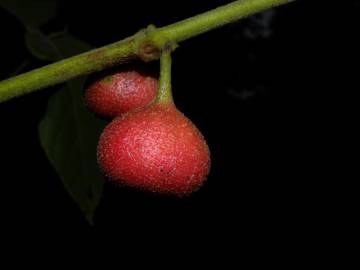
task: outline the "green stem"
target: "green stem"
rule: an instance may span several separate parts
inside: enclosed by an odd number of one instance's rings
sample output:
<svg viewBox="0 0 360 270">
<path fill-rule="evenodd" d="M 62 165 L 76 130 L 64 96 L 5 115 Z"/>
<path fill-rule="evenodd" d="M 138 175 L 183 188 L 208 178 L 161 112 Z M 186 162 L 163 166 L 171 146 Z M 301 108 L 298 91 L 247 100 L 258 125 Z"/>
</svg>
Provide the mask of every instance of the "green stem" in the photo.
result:
<svg viewBox="0 0 360 270">
<path fill-rule="evenodd" d="M 151 25 L 148 29 L 143 30 L 131 37 L 107 46 L 73 57 L 46 66 L 12 78 L 0 82 L 0 102 L 19 96 L 81 76 L 123 63 L 128 62 L 136 58 L 142 59 L 146 61 L 158 59 L 160 55 L 161 50 L 168 41 L 175 44 L 200 34 L 250 15 L 272 7 L 294 1 L 295 0 L 239 0 L 218 8 L 168 26 L 157 29 Z"/>
<path fill-rule="evenodd" d="M 164 103 L 168 104 L 169 103 L 173 103 L 172 93 L 171 80 L 171 65 L 172 61 L 171 56 L 171 47 L 169 46 L 165 46 L 160 58 L 160 70 L 159 87 L 156 100 L 155 102 L 158 103 Z"/>
<path fill-rule="evenodd" d="M 296 0 L 239 0 L 217 8 L 199 15 L 187 19 L 165 27 L 159 29 L 160 35 L 163 35 L 174 42 L 180 42 L 211 30 L 236 21 L 240 19 L 258 12 L 283 4 L 295 1 Z"/>
<path fill-rule="evenodd" d="M 22 95 L 75 78 L 79 76 L 102 70 L 102 69 L 124 62 L 126 60 L 135 58 L 135 54 L 132 45 L 134 43 L 133 39 L 129 39 L 86 53 L 75 56 L 46 66 L 11 78 L 4 81 L 0 82 L 0 102 L 8 100 L 14 97 Z"/>
</svg>

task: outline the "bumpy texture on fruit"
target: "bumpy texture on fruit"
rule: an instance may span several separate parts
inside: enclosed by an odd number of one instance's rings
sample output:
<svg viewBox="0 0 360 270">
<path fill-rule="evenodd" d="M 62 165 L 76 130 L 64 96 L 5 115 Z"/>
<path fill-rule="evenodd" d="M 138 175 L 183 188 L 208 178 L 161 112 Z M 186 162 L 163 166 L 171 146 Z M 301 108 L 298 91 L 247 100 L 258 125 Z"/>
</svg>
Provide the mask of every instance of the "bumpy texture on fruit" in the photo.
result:
<svg viewBox="0 0 360 270">
<path fill-rule="evenodd" d="M 172 105 L 159 103 L 140 110 L 123 115 L 117 118 L 106 127 L 100 138 L 98 149 L 98 162 L 103 171 L 112 181 L 129 186 L 157 193 L 179 196 L 185 196 L 197 190 L 206 179 L 210 169 L 210 151 L 202 135 L 195 125 Z"/>
<path fill-rule="evenodd" d="M 146 106 L 148 104 L 155 98 L 158 86 L 158 80 L 152 77 L 135 71 L 123 71 L 107 76 L 91 85 L 85 92 L 85 100 L 89 109 L 99 116 L 107 118 L 113 118 L 123 113 Z"/>
</svg>

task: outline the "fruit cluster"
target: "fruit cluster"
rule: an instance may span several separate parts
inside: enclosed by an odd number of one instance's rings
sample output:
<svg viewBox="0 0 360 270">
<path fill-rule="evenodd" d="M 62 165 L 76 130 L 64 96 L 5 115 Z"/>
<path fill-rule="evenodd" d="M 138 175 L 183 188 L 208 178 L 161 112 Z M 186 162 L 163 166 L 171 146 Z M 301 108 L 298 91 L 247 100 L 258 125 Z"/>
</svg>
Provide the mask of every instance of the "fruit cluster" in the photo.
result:
<svg viewBox="0 0 360 270">
<path fill-rule="evenodd" d="M 107 118 L 114 118 L 112 122 L 106 127 L 100 138 L 98 146 L 98 163 L 103 172 L 111 181 L 128 186 L 160 194 L 174 195 L 180 197 L 190 194 L 198 189 L 206 179 L 210 169 L 210 154 L 209 149 L 202 135 L 195 125 L 176 108 L 171 97 L 164 99 L 159 98 L 160 92 L 157 79 L 143 73 L 135 71 L 125 71 L 108 76 L 90 85 L 85 94 L 85 98 L 88 108 L 98 115 Z"/>
</svg>

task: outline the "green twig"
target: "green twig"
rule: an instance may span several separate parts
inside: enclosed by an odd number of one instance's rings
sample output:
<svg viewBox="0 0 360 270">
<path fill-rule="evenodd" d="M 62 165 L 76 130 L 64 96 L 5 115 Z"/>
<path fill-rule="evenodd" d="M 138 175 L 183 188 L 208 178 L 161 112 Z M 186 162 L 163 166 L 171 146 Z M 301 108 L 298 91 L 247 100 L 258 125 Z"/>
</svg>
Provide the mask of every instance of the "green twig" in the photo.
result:
<svg viewBox="0 0 360 270">
<path fill-rule="evenodd" d="M 115 43 L 77 56 L 66 59 L 0 82 L 0 102 L 28 93 L 72 79 L 82 75 L 88 74 L 138 58 L 148 61 L 158 59 L 162 48 L 168 42 L 175 44 L 200 34 L 221 26 L 235 21 L 246 16 L 259 12 L 272 7 L 294 1 L 295 0 L 239 0 L 226 5 L 196 16 L 162 28 L 157 28 L 150 26 L 146 29 L 139 32 L 133 36 Z"/>
</svg>

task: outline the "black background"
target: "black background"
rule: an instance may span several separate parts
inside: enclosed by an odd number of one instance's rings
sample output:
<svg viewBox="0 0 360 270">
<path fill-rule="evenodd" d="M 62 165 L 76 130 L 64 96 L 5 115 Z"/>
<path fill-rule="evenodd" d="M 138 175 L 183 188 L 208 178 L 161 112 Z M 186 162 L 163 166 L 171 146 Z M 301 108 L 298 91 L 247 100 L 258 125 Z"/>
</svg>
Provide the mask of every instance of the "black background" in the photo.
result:
<svg viewBox="0 0 360 270">
<path fill-rule="evenodd" d="M 47 101 L 54 89 L 44 90 L 0 104 L 1 130 L 0 134 L 1 154 L 1 171 L 2 223 L 29 233 L 36 227 L 60 231 L 76 231 L 83 228 L 91 230 L 114 228 L 125 236 L 154 234 L 159 238 L 173 238 L 182 235 L 192 237 L 202 233 L 221 237 L 265 234 L 272 235 L 297 227 L 296 234 L 305 234 L 306 228 L 312 228 L 314 221 L 332 207 L 332 203 L 323 197 L 334 183 L 330 179 L 336 176 L 336 167 L 328 162 L 335 150 L 337 132 L 342 129 L 343 101 L 349 101 L 346 91 L 355 87 L 359 42 L 357 41 L 360 6 L 358 1 L 343 1 L 337 5 L 331 1 L 299 1 L 273 10 L 271 19 L 262 26 L 252 17 L 183 42 L 174 55 L 173 64 L 173 85 L 175 101 L 179 109 L 195 123 L 206 137 L 212 153 L 212 169 L 208 181 L 197 194 L 181 200 L 164 198 L 118 188 L 106 182 L 102 200 L 95 217 L 95 227 L 89 226 L 47 160 L 38 140 L 37 125 L 45 112 Z M 69 32 L 96 47 L 111 43 L 133 34 L 150 23 L 161 26 L 192 16 L 230 1 L 213 0 L 209 1 L 117 1 L 117 7 L 113 1 L 102 0 L 101 3 L 89 1 L 60 1 L 59 16 L 43 28 L 46 33 L 67 27 Z M 22 25 L 13 17 L 0 8 L 1 34 L 0 79 L 5 79 L 28 54 L 24 45 Z M 31 69 L 45 64 L 33 58 Z M 153 69 L 157 69 L 157 63 L 151 63 Z"/>
</svg>

